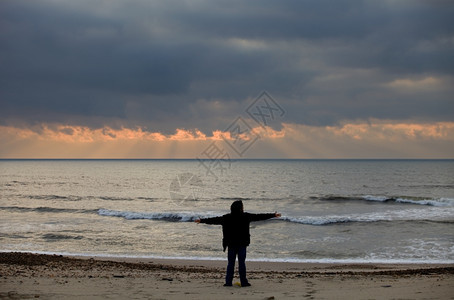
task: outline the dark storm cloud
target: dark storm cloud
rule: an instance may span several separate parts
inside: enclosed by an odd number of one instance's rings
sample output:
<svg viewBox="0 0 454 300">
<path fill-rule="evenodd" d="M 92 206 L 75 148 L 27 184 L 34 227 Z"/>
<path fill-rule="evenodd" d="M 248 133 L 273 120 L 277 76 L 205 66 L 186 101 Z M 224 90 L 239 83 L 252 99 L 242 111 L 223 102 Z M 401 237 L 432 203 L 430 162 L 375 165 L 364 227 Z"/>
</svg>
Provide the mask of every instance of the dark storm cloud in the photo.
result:
<svg viewBox="0 0 454 300">
<path fill-rule="evenodd" d="M 452 87 L 454 64 L 454 24 L 451 17 L 454 13 L 454 5 L 447 1 L 150 1 L 15 1 L 0 2 L 0 116 L 2 124 L 32 124 L 44 122 L 101 127 L 142 126 L 151 130 L 171 132 L 177 127 L 198 128 L 207 131 L 222 129 L 247 106 L 246 101 L 264 89 L 270 92 L 288 111 L 285 121 L 321 125 L 332 124 L 345 119 L 365 119 L 370 118 L 447 120 L 452 117 Z M 403 92 L 388 87 L 387 83 L 404 78 L 419 80 L 427 77 L 442 78 L 437 91 Z"/>
</svg>

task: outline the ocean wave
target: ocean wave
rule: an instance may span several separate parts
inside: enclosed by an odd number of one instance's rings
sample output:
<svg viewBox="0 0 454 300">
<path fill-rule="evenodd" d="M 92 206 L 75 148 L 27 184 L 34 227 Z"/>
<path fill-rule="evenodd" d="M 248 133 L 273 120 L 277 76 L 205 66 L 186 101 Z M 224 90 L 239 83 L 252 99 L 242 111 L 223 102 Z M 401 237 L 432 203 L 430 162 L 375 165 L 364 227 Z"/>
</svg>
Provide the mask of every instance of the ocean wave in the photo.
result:
<svg viewBox="0 0 454 300">
<path fill-rule="evenodd" d="M 450 206 L 454 206 L 454 199 L 450 198 L 443 198 L 431 199 L 411 197 L 396 197 L 376 196 L 367 195 L 362 197 L 365 200 L 369 201 L 390 202 L 409 204 L 423 205 L 441 207 Z"/>
<path fill-rule="evenodd" d="M 139 200 L 152 202 L 160 199 L 161 198 L 147 197 L 141 196 L 136 198 L 132 197 L 125 197 L 103 196 L 88 196 L 66 195 L 62 196 L 62 195 L 49 194 L 41 195 L 13 194 L 11 196 L 36 200 L 51 200 L 49 201 L 58 200 L 71 202 L 74 201 L 94 200 L 111 201 L 132 201 Z"/>
<path fill-rule="evenodd" d="M 219 200 L 235 201 L 239 200 L 243 201 L 252 200 L 257 200 L 257 199 L 246 197 L 220 197 Z"/>
<path fill-rule="evenodd" d="M 289 222 L 310 225 L 331 225 L 345 223 L 360 223 L 383 222 L 406 221 L 423 221 L 447 223 L 454 221 L 454 212 L 450 210 L 444 210 L 438 209 L 430 211 L 418 209 L 408 209 L 406 210 L 392 211 L 368 213 L 356 214 L 336 215 L 314 216 L 283 216 L 281 219 Z"/>
<path fill-rule="evenodd" d="M 8 207 L 0 207 L 0 210 L 16 212 L 29 212 L 50 213 L 95 213 L 98 211 L 96 210 L 78 209 L 64 208 L 42 207 L 26 207 L 10 206 Z"/>
<path fill-rule="evenodd" d="M 40 200 L 54 200 L 73 201 L 78 201 L 82 200 L 82 197 L 80 196 L 71 195 L 67 196 L 53 195 L 25 195 L 24 197 L 31 199 Z"/>
<path fill-rule="evenodd" d="M 42 237 L 44 240 L 51 241 L 68 240 L 68 239 L 77 240 L 83 239 L 83 236 L 79 235 L 74 236 L 70 235 L 58 234 L 50 233 L 46 233 L 48 234 L 43 234 Z"/>
<path fill-rule="evenodd" d="M 331 195 L 327 195 L 329 196 L 313 197 L 309 198 L 313 200 L 330 201 L 370 201 L 383 203 L 387 203 L 396 204 L 394 203 L 407 204 L 420 205 L 440 207 L 454 206 L 454 198 L 429 198 L 421 197 L 399 196 L 366 195 L 362 196 L 351 196 Z"/>
<path fill-rule="evenodd" d="M 2 185 L 5 186 L 9 187 L 13 186 L 22 185 L 22 186 L 30 184 L 28 182 L 24 182 L 13 180 L 13 181 L 5 183 L 5 184 Z"/>
<path fill-rule="evenodd" d="M 432 211 L 428 211 L 419 209 L 409 209 L 405 210 L 357 214 L 335 215 L 313 216 L 283 216 L 276 220 L 299 224 L 320 226 L 321 225 L 330 225 L 346 223 L 360 223 L 381 222 L 404 221 L 423 221 L 449 223 L 454 222 L 454 213 L 450 210 L 445 210 L 437 209 Z M 212 212 L 208 213 L 186 212 L 141 212 L 123 211 L 104 209 L 99 209 L 98 214 L 102 216 L 117 217 L 121 217 L 130 220 L 142 219 L 167 221 L 172 222 L 191 222 L 201 218 L 207 218 L 222 215 Z"/>
<path fill-rule="evenodd" d="M 130 220 L 140 219 L 157 220 L 169 221 L 178 222 L 189 222 L 194 221 L 199 218 L 200 218 L 200 214 L 191 213 L 185 212 L 141 212 L 121 211 L 105 209 L 99 209 L 98 214 L 102 216 L 121 217 Z"/>
</svg>

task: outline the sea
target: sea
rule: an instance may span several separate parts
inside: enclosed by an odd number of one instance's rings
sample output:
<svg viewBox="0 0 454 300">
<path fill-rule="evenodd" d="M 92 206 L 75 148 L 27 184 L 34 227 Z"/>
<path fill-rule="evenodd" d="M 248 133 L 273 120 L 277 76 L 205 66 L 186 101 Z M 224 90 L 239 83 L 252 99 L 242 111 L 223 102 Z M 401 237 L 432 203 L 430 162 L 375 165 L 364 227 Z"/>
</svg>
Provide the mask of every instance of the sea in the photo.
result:
<svg viewBox="0 0 454 300">
<path fill-rule="evenodd" d="M 231 203 L 242 199 L 245 211 L 252 213 L 282 213 L 280 218 L 251 223 L 251 244 L 248 248 L 248 260 L 286 262 L 389 263 L 454 263 L 454 160 L 239 160 L 224 162 L 222 169 L 212 161 L 195 160 L 0 160 L 0 251 L 111 257 L 170 258 L 225 260 L 226 254 L 222 249 L 222 228 L 217 225 L 195 224 L 196 219 L 222 215 L 229 212 Z"/>
</svg>

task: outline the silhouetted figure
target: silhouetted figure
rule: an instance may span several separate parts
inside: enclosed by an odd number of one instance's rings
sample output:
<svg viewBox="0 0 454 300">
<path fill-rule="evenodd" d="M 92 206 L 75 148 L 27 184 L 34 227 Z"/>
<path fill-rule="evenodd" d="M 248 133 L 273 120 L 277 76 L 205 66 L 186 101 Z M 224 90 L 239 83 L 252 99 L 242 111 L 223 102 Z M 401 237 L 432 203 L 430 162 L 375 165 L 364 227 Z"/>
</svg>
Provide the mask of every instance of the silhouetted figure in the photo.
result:
<svg viewBox="0 0 454 300">
<path fill-rule="evenodd" d="M 245 263 L 246 255 L 246 249 L 250 242 L 250 237 L 249 226 L 250 222 L 265 220 L 275 217 L 279 217 L 282 215 L 278 213 L 255 214 L 249 213 L 243 211 L 243 202 L 239 200 L 232 203 L 231 208 L 231 212 L 232 213 L 217 217 L 195 220 L 196 223 L 201 223 L 217 225 L 222 225 L 223 233 L 223 244 L 224 252 L 228 247 L 228 262 L 225 282 L 224 286 L 232 286 L 236 256 L 238 256 L 239 270 L 240 279 L 242 288 L 250 285 L 246 277 L 246 267 Z"/>
</svg>

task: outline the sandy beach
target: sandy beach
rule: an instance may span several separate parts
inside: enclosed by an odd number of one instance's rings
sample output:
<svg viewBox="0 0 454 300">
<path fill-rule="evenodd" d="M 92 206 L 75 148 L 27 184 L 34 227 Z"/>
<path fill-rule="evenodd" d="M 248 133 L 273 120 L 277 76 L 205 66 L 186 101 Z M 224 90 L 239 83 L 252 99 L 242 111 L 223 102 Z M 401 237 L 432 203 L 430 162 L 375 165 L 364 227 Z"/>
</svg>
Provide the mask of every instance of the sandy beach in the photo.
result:
<svg viewBox="0 0 454 300">
<path fill-rule="evenodd" d="M 292 263 L 247 262 L 248 274 L 252 286 L 242 288 L 236 285 L 223 288 L 225 261 L 166 260 L 162 259 L 134 259 L 75 257 L 22 253 L 0 253 L 0 298 L 9 299 L 60 299 L 64 298 L 81 299 L 121 298 L 138 299 L 454 299 L 454 265 L 405 264 L 322 264 Z M 240 281 L 235 277 L 234 282 Z"/>
</svg>

